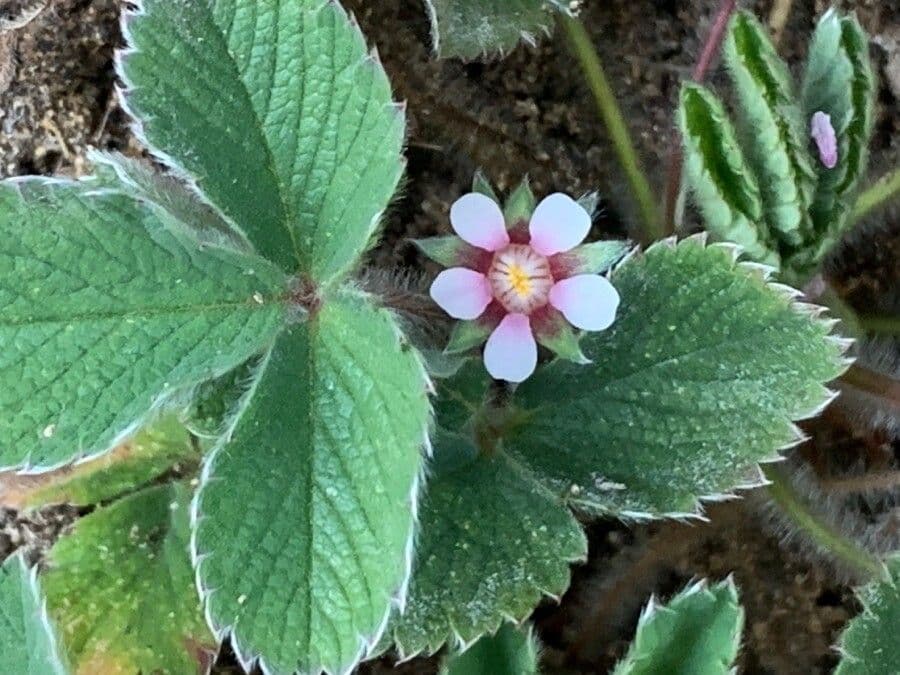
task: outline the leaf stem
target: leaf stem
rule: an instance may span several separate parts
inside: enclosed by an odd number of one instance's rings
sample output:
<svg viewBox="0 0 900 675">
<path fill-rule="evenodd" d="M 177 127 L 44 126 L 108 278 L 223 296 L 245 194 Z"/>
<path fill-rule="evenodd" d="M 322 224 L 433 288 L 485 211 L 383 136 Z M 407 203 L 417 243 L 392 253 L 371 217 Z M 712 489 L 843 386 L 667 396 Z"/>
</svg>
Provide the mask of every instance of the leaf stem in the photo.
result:
<svg viewBox="0 0 900 675">
<path fill-rule="evenodd" d="M 769 494 L 785 515 L 817 545 L 826 550 L 847 565 L 860 572 L 866 577 L 882 577 L 884 567 L 878 559 L 835 530 L 809 508 L 802 496 L 798 493 L 788 475 L 775 464 L 762 465 L 763 473 L 770 482 L 768 489 Z"/>
<path fill-rule="evenodd" d="M 882 206 L 891 199 L 900 195 L 900 168 L 895 168 L 859 195 L 850 217 L 851 224 L 857 222 L 874 210 Z"/>
<path fill-rule="evenodd" d="M 900 471 L 889 471 L 858 476 L 829 479 L 824 485 L 829 491 L 847 494 L 874 491 L 890 491 L 900 487 Z"/>
<path fill-rule="evenodd" d="M 720 48 L 731 17 L 736 10 L 738 0 L 722 0 L 698 60 L 692 74 L 693 82 L 702 82 Z M 676 142 L 673 146 L 667 173 L 665 205 L 663 228 L 665 234 L 670 234 L 676 230 L 676 220 L 680 220 L 676 214 L 682 182 L 681 178 L 683 153 L 680 141 L 676 134 Z"/>
<path fill-rule="evenodd" d="M 663 233 L 658 211 L 649 182 L 641 167 L 632 139 L 599 56 L 584 25 L 576 18 L 560 13 L 560 21 L 571 51 L 578 62 L 596 103 L 599 114 L 603 122 L 640 211 L 643 224 L 642 238 L 648 243 L 661 237 Z"/>
<path fill-rule="evenodd" d="M 893 409 L 900 413 L 900 381 L 888 376 L 855 363 L 840 377 L 839 382 L 856 390 L 877 398 Z"/>
</svg>

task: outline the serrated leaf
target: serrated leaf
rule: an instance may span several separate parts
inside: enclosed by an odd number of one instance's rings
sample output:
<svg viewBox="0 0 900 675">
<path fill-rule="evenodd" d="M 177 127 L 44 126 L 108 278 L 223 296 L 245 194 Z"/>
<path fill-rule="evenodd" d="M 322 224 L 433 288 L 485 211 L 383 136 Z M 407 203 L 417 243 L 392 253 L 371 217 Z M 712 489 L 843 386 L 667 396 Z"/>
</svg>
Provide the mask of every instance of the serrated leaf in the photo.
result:
<svg viewBox="0 0 900 675">
<path fill-rule="evenodd" d="M 811 262 L 816 262 L 835 241 L 846 222 L 859 181 L 865 174 L 874 122 L 874 104 L 876 85 L 869 57 L 867 36 L 854 16 L 843 17 L 833 10 L 823 15 L 817 26 L 810 47 L 803 84 L 803 103 L 807 120 L 818 110 L 829 114 L 836 133 L 838 144 L 838 163 L 832 170 L 820 165 L 818 169 L 819 180 L 812 212 L 816 229 L 824 243 Z"/>
<path fill-rule="evenodd" d="M 389 81 L 377 58 L 369 56 L 362 34 L 337 2 L 318 0 L 236 2 L 225 0 L 173 3 L 168 0 L 143 0 L 141 11 L 129 15 L 125 31 L 131 49 L 123 54 L 120 72 L 130 88 L 126 102 L 142 121 L 146 138 L 157 155 L 194 176 L 208 197 L 239 226 L 260 253 L 290 271 L 298 268 L 323 284 L 346 272 L 366 249 L 405 166 L 401 155 L 405 124 L 403 111 L 392 103 Z"/>
<path fill-rule="evenodd" d="M 733 16 L 723 47 L 726 63 L 737 93 L 748 153 L 760 187 L 764 210 L 771 237 L 780 241 L 782 247 L 790 250 L 801 248 L 812 231 L 809 210 L 813 196 L 815 176 L 808 150 L 807 124 L 797 103 L 791 76 L 787 66 L 779 56 L 759 21 L 750 12 L 742 11 Z"/>
<path fill-rule="evenodd" d="M 506 623 L 495 634 L 480 638 L 474 645 L 464 652 L 449 655 L 442 666 L 441 675 L 537 675 L 539 646 L 531 626 L 520 629 L 512 624 Z"/>
<path fill-rule="evenodd" d="M 557 495 L 545 488 L 536 477 L 504 451 L 480 454 L 469 437 L 438 428 L 433 439 L 435 456 L 421 513 L 415 565 L 405 613 L 395 618 L 391 634 L 399 652 L 405 656 L 421 652 L 434 653 L 448 640 L 467 644 L 487 633 L 494 633 L 506 620 L 524 620 L 544 595 L 560 596 L 569 585 L 569 564 L 586 556 L 587 542 L 581 527 Z"/>
<path fill-rule="evenodd" d="M 47 616 L 44 602 L 35 571 L 29 568 L 21 553 L 8 558 L 0 568 L 0 671 L 17 675 L 67 675 L 68 671 L 60 657 L 56 629 Z"/>
<path fill-rule="evenodd" d="M 775 456 L 778 449 L 798 438 L 791 420 L 810 415 L 831 398 L 824 385 L 843 371 L 842 346 L 828 336 L 830 325 L 795 307 L 790 296 L 767 285 L 757 268 L 736 264 L 731 247 L 705 246 L 701 238 L 690 238 L 675 245 L 664 241 L 619 266 L 611 279 L 623 300 L 615 323 L 607 332 L 586 334 L 580 345 L 593 365 L 582 366 L 556 360 L 518 387 L 515 398 L 524 420 L 504 441 L 507 451 L 576 506 L 593 513 L 645 516 L 694 512 L 701 497 L 731 492 L 737 485 L 758 481 L 757 462 Z"/>
<path fill-rule="evenodd" d="M 0 363 L 0 407 L 5 413 L 0 429 L 0 465 L 35 465 L 43 468 L 109 449 L 154 408 L 189 388 L 233 368 L 269 344 L 284 320 L 283 298 L 285 285 L 283 274 L 266 261 L 230 250 L 202 246 L 167 215 L 121 194 L 89 190 L 87 185 L 31 179 L 0 184 L 0 309 L 0 342 L 5 346 Z"/>
<path fill-rule="evenodd" d="M 49 613 L 61 628 L 61 639 L 75 675 L 93 675 L 101 673 L 180 675 L 184 673 L 208 673 L 215 659 L 218 646 L 203 618 L 188 552 L 190 488 L 180 483 L 149 488 L 94 512 L 78 521 L 72 533 L 61 538 L 50 551 L 43 579 Z"/>
<path fill-rule="evenodd" d="M 900 643 L 897 638 L 900 633 L 900 557 L 895 557 L 887 562 L 888 578 L 875 581 L 864 587 L 859 594 L 863 607 L 861 614 L 851 620 L 841 639 L 840 647 L 843 657 L 836 671 L 836 675 L 893 675 L 900 672 Z"/>
<path fill-rule="evenodd" d="M 733 665 L 738 653 L 744 617 L 734 582 L 729 580 L 709 586 L 704 582 L 695 583 L 677 595 L 667 605 L 659 606 L 653 599 L 641 614 L 636 635 L 627 655 L 615 668 L 614 675 L 726 675 L 734 672 Z"/>
<path fill-rule="evenodd" d="M 94 163 L 97 174 L 95 179 L 107 188 L 120 191 L 164 210 L 180 223 L 186 225 L 199 240 L 214 246 L 224 246 L 251 253 L 253 249 L 240 232 L 214 207 L 208 203 L 200 192 L 171 174 L 166 174 L 147 160 L 131 158 L 118 153 L 95 152 L 89 152 L 88 159 Z"/>
<path fill-rule="evenodd" d="M 719 99 L 705 87 L 685 82 L 682 86 L 678 116 L 685 152 L 685 173 L 696 202 L 702 214 L 705 227 L 719 239 L 739 243 L 754 260 L 777 265 L 780 259 L 774 243 L 762 222 L 762 205 L 759 187 L 737 139 L 736 133 Z"/>
<path fill-rule="evenodd" d="M 105 454 L 86 462 L 65 466 L 55 470 L 35 475 L 0 474 L 0 504 L 8 508 L 27 509 L 51 504 L 94 505 L 145 485 L 176 467 L 182 470 L 198 467 L 201 457 L 183 424 L 171 415 L 152 424 Z"/>
<path fill-rule="evenodd" d="M 551 9 L 564 10 L 563 3 L 552 0 L 506 0 L 500 3 L 489 0 L 427 0 L 426 4 L 430 15 L 435 52 L 442 58 L 455 57 L 470 60 L 511 50 L 523 39 L 533 43 L 539 34 L 548 33 L 554 24 Z"/>
<path fill-rule="evenodd" d="M 242 399 L 251 389 L 258 374 L 261 357 L 254 357 L 218 378 L 205 382 L 196 389 L 185 423 L 189 430 L 207 444 L 229 430 L 240 412 Z"/>
<path fill-rule="evenodd" d="M 367 644 L 379 640 L 392 603 L 404 595 L 409 571 L 414 515 L 429 408 L 422 366 L 415 354 L 402 342 L 397 327 L 387 311 L 376 309 L 362 296 L 346 293 L 327 299 L 307 323 L 286 329 L 266 358 L 252 396 L 229 441 L 214 453 L 205 472 L 196 504 L 195 545 L 199 579 L 206 590 L 207 614 L 219 635 L 230 631 L 236 652 L 245 666 L 259 657 L 267 672 L 347 672 L 363 655 Z"/>
</svg>

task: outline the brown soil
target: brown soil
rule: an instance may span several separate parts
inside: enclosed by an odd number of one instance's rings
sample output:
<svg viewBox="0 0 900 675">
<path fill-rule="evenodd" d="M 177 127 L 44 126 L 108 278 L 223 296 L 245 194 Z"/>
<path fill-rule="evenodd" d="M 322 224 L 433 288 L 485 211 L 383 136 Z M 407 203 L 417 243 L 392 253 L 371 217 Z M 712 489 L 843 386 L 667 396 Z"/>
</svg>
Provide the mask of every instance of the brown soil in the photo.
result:
<svg viewBox="0 0 900 675">
<path fill-rule="evenodd" d="M 448 204 L 465 190 L 475 169 L 481 166 L 503 190 L 528 173 L 538 194 L 559 188 L 571 193 L 599 189 L 603 198 L 597 233 L 622 236 L 632 233 L 633 207 L 576 66 L 559 40 L 543 39 L 536 48 L 520 47 L 505 59 L 487 64 L 434 60 L 429 53 L 428 29 L 419 0 L 347 0 L 370 40 L 376 44 L 399 98 L 409 101 L 409 169 L 404 189 L 390 212 L 382 243 L 371 255 L 373 265 L 432 269 L 405 243 L 406 237 L 446 232 Z M 591 555 L 587 564 L 576 569 L 574 583 L 560 605 L 542 606 L 534 616 L 545 645 L 545 667 L 549 673 L 605 673 L 627 646 L 640 609 L 652 593 L 666 597 L 693 578 L 735 575 L 748 614 L 740 665 L 741 673 L 805 674 L 829 672 L 837 661 L 833 646 L 845 622 L 859 610 L 843 573 L 805 547 L 785 547 L 779 541 L 792 532 L 762 516 L 763 494 L 709 508 L 709 523 L 629 525 L 608 521 L 590 524 Z M 48 10 L 22 29 L 0 34 L 0 84 L 11 82 L 0 95 L 0 176 L 34 173 L 80 175 L 90 172 L 84 156 L 89 146 L 139 152 L 113 91 L 112 50 L 119 45 L 118 0 L 50 0 Z M 597 0 L 586 4 L 585 21 L 599 46 L 654 185 L 661 191 L 665 166 L 673 145 L 672 106 L 679 80 L 688 74 L 716 3 L 711 0 Z M 900 0 L 863 0 L 838 4 L 854 7 L 873 38 L 872 55 L 884 83 L 873 155 L 873 176 L 900 158 L 900 54 Z M 897 221 L 882 218 L 875 226 L 885 247 L 856 246 L 833 263 L 840 290 L 897 312 L 896 285 L 885 288 L 885 271 L 896 270 Z M 59 508 L 25 520 L 10 512 L 0 514 L 0 558 L 21 544 L 40 552 L 75 515 Z M 872 438 L 870 428 L 852 424 L 836 433 L 832 423 L 804 452 L 806 459 L 828 456 L 838 437 L 844 452 L 864 454 L 873 442 L 881 448 L 876 454 L 896 466 L 898 449 L 895 437 Z M 802 57 L 813 17 L 828 4 L 822 0 L 796 0 L 781 48 L 795 66 Z M 363 673 L 435 673 L 435 661 L 414 661 L 395 671 L 386 662 L 362 667 Z M 17 13 L 16 3 L 0 1 L 0 20 Z M 772 0 L 746 2 L 766 17 Z M 238 672 L 224 653 L 217 672 Z M 712 73 L 712 83 L 722 82 L 721 72 Z"/>
</svg>

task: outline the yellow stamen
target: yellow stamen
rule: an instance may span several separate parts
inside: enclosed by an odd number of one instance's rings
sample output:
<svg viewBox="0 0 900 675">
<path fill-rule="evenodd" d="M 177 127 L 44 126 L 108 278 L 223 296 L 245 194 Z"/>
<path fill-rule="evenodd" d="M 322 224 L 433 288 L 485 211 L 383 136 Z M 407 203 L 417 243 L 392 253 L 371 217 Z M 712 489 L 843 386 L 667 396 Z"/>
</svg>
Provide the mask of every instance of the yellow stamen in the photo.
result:
<svg viewBox="0 0 900 675">
<path fill-rule="evenodd" d="M 520 297 L 525 298 L 531 294 L 532 287 L 531 279 L 527 272 L 519 265 L 515 264 L 511 264 L 507 272 L 508 276 L 509 282 L 513 289 Z"/>
</svg>

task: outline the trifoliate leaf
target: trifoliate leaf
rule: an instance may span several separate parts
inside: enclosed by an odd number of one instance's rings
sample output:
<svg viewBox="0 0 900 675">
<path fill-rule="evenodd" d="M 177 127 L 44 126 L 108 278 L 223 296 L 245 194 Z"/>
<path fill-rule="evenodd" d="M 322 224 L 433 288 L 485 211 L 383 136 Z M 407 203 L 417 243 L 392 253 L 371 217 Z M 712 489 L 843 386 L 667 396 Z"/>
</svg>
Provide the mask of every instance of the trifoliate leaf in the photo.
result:
<svg viewBox="0 0 900 675">
<path fill-rule="evenodd" d="M 551 10 L 565 10 L 565 3 L 558 0 L 505 0 L 501 3 L 490 0 L 427 0 L 427 7 L 430 15 L 435 52 L 442 58 L 457 57 L 468 60 L 510 51 L 521 40 L 533 43 L 539 35 L 549 32 L 554 24 Z"/>
<path fill-rule="evenodd" d="M 525 619 L 544 595 L 560 596 L 569 584 L 569 564 L 585 558 L 588 544 L 580 526 L 561 499 L 503 450 L 480 454 L 470 436 L 438 429 L 433 438 L 435 455 L 420 516 L 420 526 L 413 577 L 405 613 L 395 618 L 391 636 L 403 657 L 421 652 L 434 653 L 447 641 L 467 645 L 484 634 L 495 632 L 505 621 Z"/>
<path fill-rule="evenodd" d="M 383 631 L 391 606 L 405 595 L 412 553 L 413 525 L 429 409 L 423 369 L 415 353 L 402 342 L 396 325 L 387 311 L 376 309 L 362 296 L 345 293 L 323 302 L 307 323 L 286 329 L 264 361 L 245 408 L 228 442 L 212 454 L 198 494 L 195 527 L 196 558 L 210 621 L 219 634 L 231 633 L 235 650 L 245 666 L 259 658 L 267 672 L 290 673 L 348 672 Z"/>
<path fill-rule="evenodd" d="M 615 668 L 614 675 L 727 675 L 734 672 L 733 664 L 737 656 L 744 617 L 743 611 L 739 603 L 737 590 L 732 579 L 710 586 L 705 582 L 695 583 L 677 595 L 668 604 L 660 606 L 652 599 L 641 615 L 634 640 L 627 655 Z"/>
<path fill-rule="evenodd" d="M 126 102 L 142 121 L 147 141 L 160 158 L 194 176 L 211 201 L 239 226 L 260 253 L 291 272 L 297 268 L 323 283 L 346 272 L 366 249 L 405 166 L 401 154 L 405 126 L 403 110 L 392 103 L 389 81 L 376 56 L 369 56 L 362 34 L 338 3 L 324 0 L 258 0 L 247 4 L 223 0 L 173 3 L 169 0 L 143 0 L 141 10 L 128 15 L 125 32 L 131 49 L 123 53 L 120 72 L 130 88 Z"/>
<path fill-rule="evenodd" d="M 701 497 L 731 492 L 738 485 L 759 480 L 757 463 L 798 438 L 791 420 L 809 416 L 831 399 L 824 384 L 843 372 L 842 346 L 828 335 L 831 326 L 795 304 L 783 288 L 769 287 L 758 267 L 735 264 L 732 247 L 706 245 L 696 236 L 676 244 L 663 242 L 620 265 L 611 279 L 623 299 L 616 321 L 608 331 L 585 334 L 580 347 L 593 364 L 585 366 L 558 361 L 542 368 L 518 388 L 514 400 L 523 419 L 504 439 L 504 449 L 576 507 L 592 512 L 642 517 L 694 512 Z"/>
<path fill-rule="evenodd" d="M 0 427 L 0 465 L 32 465 L 46 467 L 109 449 L 153 409 L 198 383 L 226 372 L 269 345 L 284 320 L 285 279 L 280 271 L 262 259 L 227 249 L 203 246 L 165 213 L 121 194 L 89 190 L 88 185 L 30 179 L 0 184 L 0 309 L 0 342 L 5 346 L 0 361 L 0 410 L 4 410 L 4 423 Z"/>
<path fill-rule="evenodd" d="M 88 461 L 64 466 L 52 471 L 36 474 L 0 474 L 0 504 L 9 508 L 26 509 L 52 504 L 94 505 L 145 485 L 174 468 L 182 470 L 198 467 L 201 457 L 183 424 L 171 415 L 153 423 L 107 453 Z"/>
<path fill-rule="evenodd" d="M 43 579 L 49 612 L 60 627 L 61 639 L 75 675 L 159 673 L 169 675 L 209 672 L 218 650 L 216 640 L 207 627 L 202 613 L 189 556 L 189 506 L 191 491 L 186 485 L 175 484 L 150 488 L 96 511 L 78 521 L 73 532 L 59 540 L 50 551 Z"/>
<path fill-rule="evenodd" d="M 834 168 L 818 167 L 819 180 L 812 213 L 816 229 L 823 243 L 807 263 L 813 266 L 834 243 L 845 225 L 859 181 L 865 174 L 868 157 L 868 147 L 874 126 L 874 104 L 876 85 L 869 57 L 867 36 L 854 16 L 843 17 L 833 10 L 823 15 L 813 36 L 804 78 L 803 103 L 807 119 L 817 112 L 824 112 L 830 116 L 838 140 L 838 163 Z"/>
<path fill-rule="evenodd" d="M 18 675 L 65 675 L 69 672 L 60 656 L 56 629 L 47 616 L 45 605 L 35 571 L 28 567 L 21 553 L 7 559 L 0 569 L 0 672 Z"/>
<path fill-rule="evenodd" d="M 775 243 L 762 222 L 762 203 L 758 184 L 738 142 L 736 133 L 719 99 L 707 89 L 697 84 L 685 83 L 682 87 L 678 115 L 685 151 L 685 173 L 696 202 L 703 215 L 705 227 L 719 239 L 739 243 L 754 260 L 777 265 L 779 258 Z"/>
<path fill-rule="evenodd" d="M 750 12 L 742 11 L 733 16 L 723 47 L 726 61 L 740 104 L 739 108 L 745 127 L 746 147 L 760 187 L 770 237 L 777 239 L 788 250 L 800 248 L 812 232 L 809 210 L 812 200 L 816 175 L 812 167 L 808 149 L 808 126 L 797 103 L 791 76 L 787 66 L 779 56 L 759 21 Z"/>
<path fill-rule="evenodd" d="M 900 672 L 900 643 L 897 638 L 900 633 L 900 557 L 895 557 L 887 563 L 888 578 L 869 583 L 859 593 L 864 611 L 850 622 L 841 639 L 840 647 L 843 657 L 836 671 L 836 675 L 893 675 Z"/>
<path fill-rule="evenodd" d="M 449 655 L 442 666 L 441 675 L 538 675 L 539 645 L 531 627 L 518 628 L 508 623 L 502 626 L 496 634 L 480 638 L 474 645 L 464 652 Z"/>
</svg>

